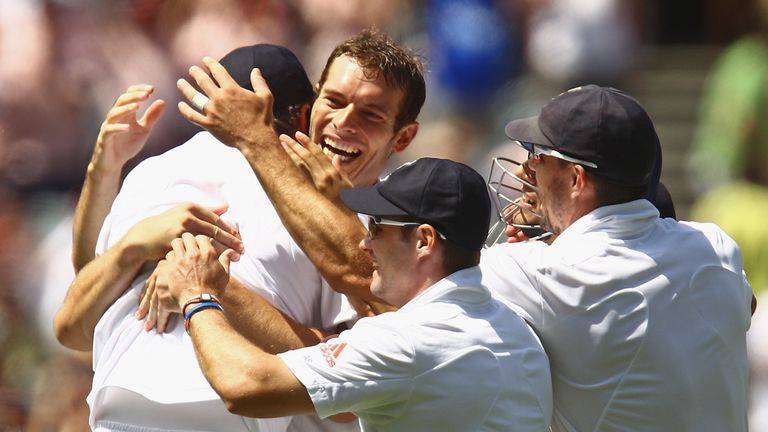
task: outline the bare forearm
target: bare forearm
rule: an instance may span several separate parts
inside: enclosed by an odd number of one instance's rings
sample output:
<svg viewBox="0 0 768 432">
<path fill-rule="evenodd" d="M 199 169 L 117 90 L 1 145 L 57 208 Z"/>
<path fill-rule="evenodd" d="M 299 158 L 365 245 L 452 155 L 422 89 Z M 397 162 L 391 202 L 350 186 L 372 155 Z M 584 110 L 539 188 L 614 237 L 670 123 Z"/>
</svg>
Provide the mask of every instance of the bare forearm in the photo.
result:
<svg viewBox="0 0 768 432">
<path fill-rule="evenodd" d="M 190 320 L 190 331 L 198 361 L 205 376 L 231 412 L 252 417 L 273 417 L 314 413 L 314 407 L 305 389 L 296 379 L 281 359 L 264 351 L 245 340 L 229 323 L 228 319 L 221 312 L 212 309 L 199 312 Z M 225 309 L 230 317 L 229 310 Z"/>
<path fill-rule="evenodd" d="M 258 146 L 246 145 L 239 146 L 274 205 L 284 224 L 293 238 L 319 270 L 322 275 L 336 291 L 356 296 L 366 300 L 378 300 L 369 291 L 372 266 L 370 259 L 357 247 L 366 232 L 356 215 L 344 207 L 340 202 L 331 200 L 318 191 L 295 165 L 279 145 L 275 136 L 265 134 L 260 138 L 265 141 Z"/>
<path fill-rule="evenodd" d="M 141 103 L 147 100 L 155 89 L 149 84 L 136 84 L 128 87 L 124 93 L 119 96 L 107 114 L 99 132 L 88 168 L 85 181 L 76 210 L 73 230 L 74 240 L 72 257 L 75 270 L 78 271 L 94 258 L 94 252 L 99 230 L 117 194 L 120 184 L 121 171 L 127 161 L 137 155 L 146 142 L 148 135 L 165 108 L 165 102 L 161 100 L 153 101 L 140 118 L 136 115 Z"/>
<path fill-rule="evenodd" d="M 273 354 L 316 344 L 328 335 L 319 329 L 312 328 L 301 325 L 277 309 L 260 296 L 246 287 L 242 283 L 232 278 L 220 299 L 234 328 L 241 334 L 264 351 Z"/>
<path fill-rule="evenodd" d="M 62 305 L 56 315 L 54 321 L 54 330 L 57 338 L 63 345 L 73 349 L 87 351 L 92 349 L 94 329 L 100 318 L 108 308 L 128 287 L 140 270 L 144 262 L 138 251 L 134 248 L 119 243 L 104 254 L 90 262 L 80 271 L 70 287 Z"/>
<path fill-rule="evenodd" d="M 120 170 L 99 170 L 93 160 L 88 167 L 84 184 L 76 207 L 73 228 L 73 239 L 72 260 L 76 272 L 78 272 L 95 257 L 95 248 L 100 229 L 119 190 L 120 184 Z"/>
</svg>

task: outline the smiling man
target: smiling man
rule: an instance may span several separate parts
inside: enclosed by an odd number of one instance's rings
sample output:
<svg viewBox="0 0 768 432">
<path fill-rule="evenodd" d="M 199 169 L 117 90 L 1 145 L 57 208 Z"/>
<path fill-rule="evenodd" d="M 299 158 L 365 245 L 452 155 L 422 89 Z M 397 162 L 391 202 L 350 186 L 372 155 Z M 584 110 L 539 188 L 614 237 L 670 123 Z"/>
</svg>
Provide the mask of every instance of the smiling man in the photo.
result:
<svg viewBox="0 0 768 432">
<path fill-rule="evenodd" d="M 325 154 L 332 158 L 333 165 L 346 174 L 356 186 L 374 185 L 391 154 L 404 150 L 416 134 L 419 126 L 415 121 L 424 99 L 423 82 L 416 78 L 421 75 L 416 63 L 402 65 L 407 75 L 390 72 L 382 63 L 388 56 L 366 50 L 366 44 L 355 45 L 355 39 L 337 47 L 331 55 L 320 79 L 318 98 L 312 109 L 310 131 L 312 141 L 321 145 Z M 369 34 L 365 33 L 358 41 Z"/>
<path fill-rule="evenodd" d="M 371 262 L 356 246 L 365 233 L 365 228 L 349 210 L 317 189 L 280 146 L 271 125 L 271 92 L 257 69 L 252 73 L 253 93 L 238 86 L 219 63 L 206 57 L 204 63 L 211 75 L 197 65 L 190 68 L 190 74 L 210 101 L 199 111 L 182 102 L 178 108 L 187 119 L 206 128 L 223 143 L 238 148 L 247 159 L 290 234 L 334 289 L 345 294 L 353 294 L 369 302 L 379 301 L 370 291 Z M 418 131 L 417 117 L 426 97 L 422 66 L 418 56 L 393 41 L 382 32 L 366 30 L 336 47 L 329 57 L 318 84 L 318 96 L 311 110 L 310 135 L 304 142 L 321 146 L 336 168 L 346 175 L 354 186 L 370 186 L 376 182 L 390 155 L 406 149 Z M 185 80 L 180 80 L 177 86 L 190 102 L 201 93 Z M 329 249 L 327 244 L 340 245 Z"/>
</svg>

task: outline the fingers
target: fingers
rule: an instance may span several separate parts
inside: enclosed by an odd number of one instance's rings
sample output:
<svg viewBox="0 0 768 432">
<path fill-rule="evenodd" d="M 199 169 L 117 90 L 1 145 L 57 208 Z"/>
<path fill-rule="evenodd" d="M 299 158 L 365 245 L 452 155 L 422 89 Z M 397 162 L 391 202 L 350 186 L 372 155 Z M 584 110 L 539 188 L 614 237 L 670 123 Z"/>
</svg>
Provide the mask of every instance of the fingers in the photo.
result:
<svg viewBox="0 0 768 432">
<path fill-rule="evenodd" d="M 154 87 L 149 84 L 141 83 L 139 84 L 135 84 L 131 85 L 126 89 L 125 93 L 140 92 L 146 92 L 150 94 L 154 91 Z"/>
<path fill-rule="evenodd" d="M 507 237 L 507 243 L 514 243 L 523 242 L 528 240 L 528 238 L 524 232 L 524 231 L 518 228 L 510 226 L 506 226 L 505 233 Z"/>
<path fill-rule="evenodd" d="M 195 236 L 188 232 L 182 234 L 181 238 L 186 255 L 196 255 L 200 253 L 200 250 Z M 174 252 L 176 249 L 174 247 Z"/>
<path fill-rule="evenodd" d="M 156 100 L 149 106 L 142 117 L 138 122 L 140 125 L 148 130 L 151 130 L 156 122 L 160 117 L 164 111 L 166 107 L 165 101 L 161 100 Z"/>
<path fill-rule="evenodd" d="M 190 202 L 188 209 L 193 216 L 208 224 L 208 225 L 203 224 L 203 228 L 210 228 L 207 230 L 203 230 L 193 234 L 202 234 L 216 237 L 212 235 L 217 227 L 224 232 L 236 237 L 238 234 L 237 230 L 220 217 L 228 208 L 227 206 L 221 207 L 204 207 Z"/>
<path fill-rule="evenodd" d="M 158 299 L 157 299 L 156 290 L 150 297 L 148 313 L 144 325 L 144 330 L 149 331 L 155 328 L 157 321 Z"/>
<path fill-rule="evenodd" d="M 130 103 L 135 103 L 143 101 L 149 98 L 149 96 L 153 93 L 154 89 L 150 86 L 146 85 L 140 85 L 136 86 L 132 86 L 127 89 L 125 93 L 121 94 L 117 99 L 113 105 L 114 107 L 126 105 Z"/>
<path fill-rule="evenodd" d="M 198 66 L 194 65 L 189 68 L 189 73 L 195 81 L 200 89 L 201 89 L 205 96 L 212 97 L 217 91 L 219 87 L 204 70 Z"/>
<path fill-rule="evenodd" d="M 171 320 L 176 313 L 168 310 L 164 303 L 160 303 L 160 307 L 158 308 L 157 323 L 156 328 L 159 333 L 163 333 L 167 332 Z"/>
<path fill-rule="evenodd" d="M 216 256 L 228 250 L 232 251 L 229 257 L 232 262 L 238 262 L 241 258 L 241 254 L 237 252 L 231 248 L 217 241 L 213 241 L 213 246 Z"/>
<path fill-rule="evenodd" d="M 202 59 L 204 64 L 210 72 L 216 82 L 221 88 L 234 85 L 240 87 L 234 80 L 228 72 L 219 62 L 214 59 L 207 56 Z M 206 94 L 209 94 L 206 90 Z"/>
<path fill-rule="evenodd" d="M 245 252 L 244 246 L 237 229 L 223 220 L 219 215 L 226 211 L 228 207 L 208 208 L 192 204 L 187 208 L 197 219 L 190 222 L 186 230 L 194 234 L 200 234 L 208 236 L 212 238 L 226 248 L 232 248 L 240 254 Z"/>
<path fill-rule="evenodd" d="M 135 317 L 138 321 L 144 319 L 147 315 L 149 311 L 151 297 L 154 295 L 155 287 L 156 276 L 153 272 L 150 276 L 145 283 L 141 296 L 139 307 L 135 314 Z"/>
<path fill-rule="evenodd" d="M 203 126 L 209 124 L 205 115 L 195 110 L 185 102 L 178 102 L 178 109 L 184 118 L 193 123 Z M 191 101 L 197 91 L 193 86 L 183 79 L 179 79 L 177 82 L 177 87 L 187 100 Z"/>
<path fill-rule="evenodd" d="M 295 139 L 285 134 L 282 134 L 278 137 L 281 144 L 286 150 L 290 150 L 289 155 L 291 151 L 292 152 L 297 154 L 300 158 L 304 159 L 310 154 L 306 148 L 306 144 L 301 143 Z"/>
<path fill-rule="evenodd" d="M 311 145 L 309 138 L 302 134 L 301 138 L 297 132 L 295 139 L 283 134 L 279 138 L 281 144 L 297 166 L 307 168 L 312 176 L 324 168 L 320 165 L 323 161 L 318 159 L 318 154 L 309 150 L 309 147 L 320 147 Z M 320 156 L 327 159 L 320 150 Z"/>
<path fill-rule="evenodd" d="M 232 249 L 227 249 L 219 255 L 219 261 L 229 276 L 230 270 L 230 263 L 232 260 L 233 256 L 235 253 Z"/>
<path fill-rule="evenodd" d="M 156 296 L 157 298 L 157 308 L 156 327 L 158 332 L 163 333 L 167 331 L 169 322 L 170 322 L 171 318 L 177 311 L 178 306 L 176 305 L 174 300 L 167 290 L 161 291 L 163 292 L 158 291 Z"/>
<path fill-rule="evenodd" d="M 281 134 L 279 137 L 279 141 L 286 153 L 291 159 L 294 164 L 298 167 L 305 171 L 305 174 L 309 175 L 311 173 L 308 172 L 309 168 L 307 167 L 301 152 L 305 151 L 300 144 L 285 134 Z"/>
<path fill-rule="evenodd" d="M 104 123 L 109 124 L 117 122 L 122 120 L 126 118 L 135 118 L 135 114 L 140 107 L 138 103 L 130 103 L 123 105 L 117 105 L 110 109 L 105 119 Z"/>
<path fill-rule="evenodd" d="M 260 69 L 254 68 L 251 72 L 250 77 L 253 88 L 255 93 L 264 95 L 269 94 L 271 99 L 271 92 L 268 85 L 266 81 L 261 73 Z"/>
<path fill-rule="evenodd" d="M 171 246 L 172 250 L 166 255 L 166 260 L 169 262 L 174 262 L 184 255 L 186 251 L 184 242 L 182 238 L 177 238 L 171 241 Z"/>
<path fill-rule="evenodd" d="M 300 131 L 296 131 L 295 136 L 296 140 L 303 146 L 306 148 L 310 148 L 310 144 L 313 144 L 309 136 L 305 134 Z M 319 144 L 314 147 L 320 148 Z"/>
<path fill-rule="evenodd" d="M 223 220 L 220 218 L 212 224 L 213 232 L 210 237 L 217 241 L 230 247 L 240 252 L 244 252 L 242 242 L 237 231 Z M 202 232 L 201 234 L 208 235 L 208 233 Z"/>
</svg>

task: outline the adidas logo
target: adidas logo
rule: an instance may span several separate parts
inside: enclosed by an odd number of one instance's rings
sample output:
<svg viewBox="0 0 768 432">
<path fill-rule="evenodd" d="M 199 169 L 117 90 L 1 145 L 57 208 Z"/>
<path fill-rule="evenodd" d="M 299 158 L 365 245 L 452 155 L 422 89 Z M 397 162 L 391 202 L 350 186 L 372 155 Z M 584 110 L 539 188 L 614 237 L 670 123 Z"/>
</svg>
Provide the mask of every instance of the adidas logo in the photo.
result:
<svg viewBox="0 0 768 432">
<path fill-rule="evenodd" d="M 330 367 L 334 367 L 339 356 L 346 346 L 347 344 L 345 341 L 340 343 L 332 343 L 326 344 L 324 343 L 319 346 L 319 348 L 326 362 Z"/>
</svg>

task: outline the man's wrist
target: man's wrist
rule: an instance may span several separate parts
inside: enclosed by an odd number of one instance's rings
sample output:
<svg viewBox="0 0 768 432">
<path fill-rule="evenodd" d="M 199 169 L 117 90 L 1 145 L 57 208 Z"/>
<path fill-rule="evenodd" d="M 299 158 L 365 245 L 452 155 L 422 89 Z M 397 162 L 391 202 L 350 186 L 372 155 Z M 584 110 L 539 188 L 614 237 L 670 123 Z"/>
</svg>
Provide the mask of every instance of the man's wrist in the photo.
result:
<svg viewBox="0 0 768 432">
<path fill-rule="evenodd" d="M 278 136 L 272 127 L 268 125 L 263 124 L 259 127 L 250 129 L 246 135 L 237 137 L 235 140 L 235 147 L 245 154 L 247 152 L 255 153 L 256 149 L 262 151 L 265 149 L 278 149 L 282 151 L 282 149 L 279 145 Z"/>
<path fill-rule="evenodd" d="M 119 178 L 122 171 L 122 165 L 116 164 L 112 166 L 101 161 L 95 160 L 95 158 L 89 162 L 87 167 L 86 174 L 89 177 L 100 180 L 106 178 L 113 178 L 111 177 Z"/>
<path fill-rule="evenodd" d="M 148 255 L 145 246 L 140 243 L 134 243 L 127 234 L 123 239 L 116 244 L 117 249 L 119 254 L 118 259 L 118 265 L 123 268 L 130 268 L 143 265 L 148 259 Z"/>
<path fill-rule="evenodd" d="M 202 293 L 191 298 L 187 301 L 181 307 L 185 325 L 185 330 L 188 334 L 190 330 L 190 323 L 193 316 L 199 312 L 210 309 L 214 309 L 223 313 L 224 310 L 221 304 L 215 296 L 207 293 Z"/>
<path fill-rule="evenodd" d="M 179 307 L 182 313 L 182 315 L 186 315 L 188 309 L 192 306 L 196 304 L 207 302 L 213 302 L 219 304 L 221 304 L 220 300 L 214 295 L 209 293 L 202 293 L 198 292 L 190 295 L 190 293 L 186 293 L 179 296 Z"/>
</svg>

